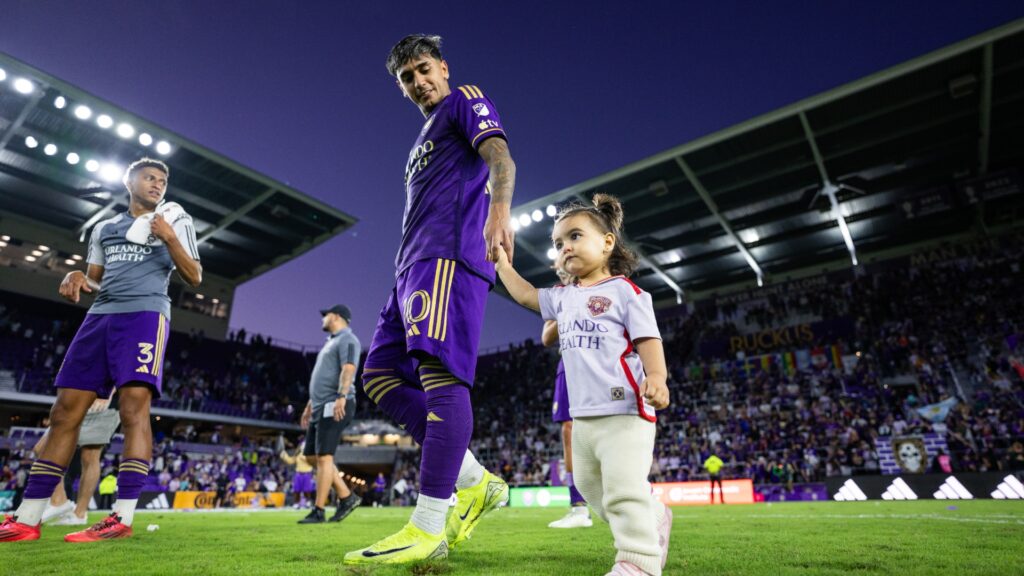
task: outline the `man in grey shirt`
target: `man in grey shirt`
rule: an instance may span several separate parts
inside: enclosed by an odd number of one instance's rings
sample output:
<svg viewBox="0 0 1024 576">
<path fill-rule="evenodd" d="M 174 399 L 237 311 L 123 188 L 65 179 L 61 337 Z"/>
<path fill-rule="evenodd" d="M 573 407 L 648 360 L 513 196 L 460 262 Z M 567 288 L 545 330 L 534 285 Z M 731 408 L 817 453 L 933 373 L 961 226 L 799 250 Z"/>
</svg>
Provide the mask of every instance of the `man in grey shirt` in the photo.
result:
<svg viewBox="0 0 1024 576">
<path fill-rule="evenodd" d="M 81 422 L 96 398 L 109 398 L 116 387 L 125 441 L 117 476 L 118 497 L 110 516 L 86 530 L 65 535 L 65 542 L 94 542 L 130 537 L 137 500 L 148 475 L 152 453 L 150 401 L 161 394 L 163 359 L 169 331 L 170 300 L 166 292 L 171 273 L 176 270 L 183 281 L 196 288 L 203 280 L 191 217 L 178 207 L 173 213 L 161 208 L 167 189 L 170 171 L 164 162 L 144 157 L 130 165 L 122 178 L 128 195 L 128 210 L 95 226 L 89 245 L 86 271 L 75 270 L 66 275 L 58 291 L 62 297 L 77 304 L 82 293 L 96 293 L 96 299 L 68 349 L 56 379 L 57 397 L 50 413 L 49 439 L 33 464 L 23 501 L 15 516 L 0 523 L 0 542 L 38 539 L 41 516 L 57 484 L 61 482 L 74 452 Z M 137 220 L 148 233 L 140 244 L 128 237 L 128 233 Z"/>
<path fill-rule="evenodd" d="M 318 356 L 310 380 L 309 390 L 310 398 L 301 417 L 301 425 L 307 430 L 304 454 L 309 462 L 317 466 L 315 507 L 300 523 L 320 523 L 325 521 L 324 507 L 331 487 L 335 488 L 338 499 L 336 511 L 329 521 L 340 522 L 361 503 L 361 498 L 352 492 L 340 477 L 334 461 L 334 457 L 342 432 L 353 421 L 355 409 L 355 391 L 353 383 L 361 352 L 361 344 L 349 327 L 351 312 L 345 305 L 337 305 L 321 311 L 323 331 L 330 333 Z"/>
</svg>

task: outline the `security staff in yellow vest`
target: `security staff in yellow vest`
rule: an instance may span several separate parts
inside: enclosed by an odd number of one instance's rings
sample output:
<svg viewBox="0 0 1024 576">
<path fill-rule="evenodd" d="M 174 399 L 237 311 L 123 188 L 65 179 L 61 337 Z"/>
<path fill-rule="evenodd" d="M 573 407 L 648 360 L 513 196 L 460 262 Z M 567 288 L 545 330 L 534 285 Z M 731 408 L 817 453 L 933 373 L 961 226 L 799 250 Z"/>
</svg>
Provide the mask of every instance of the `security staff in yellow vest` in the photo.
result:
<svg viewBox="0 0 1024 576">
<path fill-rule="evenodd" d="M 100 497 L 98 505 L 99 509 L 110 509 L 113 503 L 114 495 L 117 490 L 117 477 L 111 470 L 100 482 L 98 492 Z"/>
<path fill-rule="evenodd" d="M 721 503 L 724 504 L 724 492 L 720 473 L 724 463 L 718 456 L 713 453 L 705 460 L 703 467 L 708 471 L 711 486 L 710 495 L 710 503 L 714 505 L 714 487 L 717 482 L 719 490 Z"/>
</svg>

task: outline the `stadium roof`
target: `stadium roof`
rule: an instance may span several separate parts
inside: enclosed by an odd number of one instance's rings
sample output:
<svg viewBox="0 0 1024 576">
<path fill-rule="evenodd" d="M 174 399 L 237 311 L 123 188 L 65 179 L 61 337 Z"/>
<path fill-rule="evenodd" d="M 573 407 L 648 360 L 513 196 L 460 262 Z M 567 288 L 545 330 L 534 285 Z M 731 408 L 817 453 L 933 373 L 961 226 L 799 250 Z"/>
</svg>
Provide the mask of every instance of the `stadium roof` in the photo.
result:
<svg viewBox="0 0 1024 576">
<path fill-rule="evenodd" d="M 127 195 L 119 179 L 128 163 L 144 155 L 162 159 L 172 168 L 168 198 L 180 203 L 194 218 L 205 271 L 238 284 L 302 254 L 355 224 L 355 218 L 270 178 L 0 52 L 0 210 L 73 232 L 81 238 L 98 221 L 127 206 Z"/>
<path fill-rule="evenodd" d="M 686 291 L 705 293 L 743 282 L 749 283 L 843 259 L 853 263 L 857 250 L 869 252 L 1010 223 L 1024 216 L 1024 198 L 1017 169 L 1024 164 L 1024 23 L 1022 19 L 628 165 L 514 208 L 512 216 L 522 223 L 517 233 L 517 269 L 536 286 L 552 284 L 549 233 L 554 206 L 604 191 L 619 196 L 625 207 L 625 234 L 644 262 L 636 281 L 661 301 Z M 843 219 L 837 218 L 830 199 L 833 194 Z M 848 225 L 849 243 L 845 240 L 841 225 Z"/>
</svg>

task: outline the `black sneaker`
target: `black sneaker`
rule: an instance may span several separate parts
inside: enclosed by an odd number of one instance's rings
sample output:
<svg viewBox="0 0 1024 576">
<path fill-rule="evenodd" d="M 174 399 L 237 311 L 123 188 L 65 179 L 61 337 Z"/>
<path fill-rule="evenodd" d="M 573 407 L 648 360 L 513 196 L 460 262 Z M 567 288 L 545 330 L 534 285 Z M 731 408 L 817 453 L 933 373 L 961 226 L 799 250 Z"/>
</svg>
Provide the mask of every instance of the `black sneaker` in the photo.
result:
<svg viewBox="0 0 1024 576">
<path fill-rule="evenodd" d="M 308 515 L 304 518 L 298 521 L 299 524 L 321 523 L 325 522 L 325 512 L 323 508 L 314 507 Z"/>
<path fill-rule="evenodd" d="M 347 498 L 339 501 L 336 511 L 329 521 L 332 522 L 339 522 L 343 520 L 362 503 L 362 498 L 353 493 Z"/>
</svg>

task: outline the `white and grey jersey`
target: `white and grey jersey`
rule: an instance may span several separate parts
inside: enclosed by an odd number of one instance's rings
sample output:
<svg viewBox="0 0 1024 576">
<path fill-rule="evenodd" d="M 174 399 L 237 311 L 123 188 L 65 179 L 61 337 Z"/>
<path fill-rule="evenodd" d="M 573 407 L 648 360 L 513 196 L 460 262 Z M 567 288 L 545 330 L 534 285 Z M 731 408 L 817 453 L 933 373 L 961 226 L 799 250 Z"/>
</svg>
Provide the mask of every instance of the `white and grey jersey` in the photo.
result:
<svg viewBox="0 0 1024 576">
<path fill-rule="evenodd" d="M 655 421 L 655 411 L 638 392 L 645 377 L 642 363 L 633 345 L 634 340 L 648 338 L 661 338 L 654 314 L 651 296 L 623 276 L 615 276 L 588 287 L 573 285 L 539 290 L 539 302 L 543 320 L 557 320 L 561 355 L 565 366 L 571 417 L 577 417 L 635 414 L 651 421 Z"/>
<path fill-rule="evenodd" d="M 315 415 L 319 416 L 316 411 L 320 409 L 326 404 L 339 398 L 340 377 L 342 369 L 345 364 L 351 364 L 358 367 L 361 351 L 361 343 L 350 328 L 345 328 L 328 337 L 318 356 L 310 380 L 309 388 L 310 398 Z M 353 375 L 353 383 L 348 396 L 349 401 L 355 398 L 355 380 Z"/>
<path fill-rule="evenodd" d="M 135 219 L 125 212 L 97 224 L 92 231 L 88 250 L 87 263 L 104 267 L 100 291 L 89 311 L 90 314 L 128 313 L 146 311 L 159 312 L 169 319 L 171 306 L 168 291 L 170 276 L 175 267 L 166 245 L 149 246 L 132 243 L 125 236 Z M 190 256 L 198 262 L 199 258 L 192 219 L 186 215 L 171 224 L 180 242 Z"/>
</svg>

